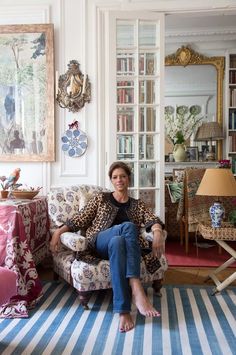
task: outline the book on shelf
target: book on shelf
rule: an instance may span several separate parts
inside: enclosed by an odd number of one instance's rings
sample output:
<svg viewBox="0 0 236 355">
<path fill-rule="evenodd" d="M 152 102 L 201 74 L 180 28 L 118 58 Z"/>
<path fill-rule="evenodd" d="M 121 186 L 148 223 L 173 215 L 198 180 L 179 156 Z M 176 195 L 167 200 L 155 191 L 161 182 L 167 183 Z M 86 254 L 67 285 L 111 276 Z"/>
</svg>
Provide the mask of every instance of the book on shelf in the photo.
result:
<svg viewBox="0 0 236 355">
<path fill-rule="evenodd" d="M 133 154 L 133 137 L 131 136 L 127 136 L 123 135 L 125 136 L 118 136 L 118 154 Z"/>
<path fill-rule="evenodd" d="M 229 146 L 229 152 L 236 152 L 236 131 L 235 133 L 231 133 L 228 138 Z"/>
<path fill-rule="evenodd" d="M 232 164 L 231 167 L 232 165 L 232 170 L 233 174 L 236 174 L 236 156 L 234 157 L 232 157 Z"/>
<path fill-rule="evenodd" d="M 229 83 L 232 84 L 236 84 L 236 70 L 230 70 L 229 75 Z"/>
<path fill-rule="evenodd" d="M 236 110 L 230 110 L 229 113 L 229 117 L 228 128 L 231 130 L 236 130 Z"/>
<path fill-rule="evenodd" d="M 131 57 L 124 57 L 122 58 L 118 57 L 117 60 L 117 73 L 122 74 L 120 73 L 129 74 L 133 74 L 134 72 L 134 58 L 130 56 Z"/>
<path fill-rule="evenodd" d="M 230 68 L 236 68 L 236 55 L 230 55 Z"/>
<path fill-rule="evenodd" d="M 127 114 L 118 114 L 117 117 L 117 131 L 120 132 L 132 132 L 133 130 L 133 115 Z"/>
<path fill-rule="evenodd" d="M 118 88 L 117 91 L 117 103 L 119 104 L 134 103 L 134 89 L 132 88 Z"/>
<path fill-rule="evenodd" d="M 232 107 L 236 107 L 236 88 L 232 88 L 228 89 L 230 90 L 229 94 L 231 95 L 229 95 L 230 101 L 230 106 Z"/>
<path fill-rule="evenodd" d="M 146 60 L 146 73 L 149 75 L 153 75 L 154 73 L 154 57 L 153 55 L 149 55 Z"/>
</svg>

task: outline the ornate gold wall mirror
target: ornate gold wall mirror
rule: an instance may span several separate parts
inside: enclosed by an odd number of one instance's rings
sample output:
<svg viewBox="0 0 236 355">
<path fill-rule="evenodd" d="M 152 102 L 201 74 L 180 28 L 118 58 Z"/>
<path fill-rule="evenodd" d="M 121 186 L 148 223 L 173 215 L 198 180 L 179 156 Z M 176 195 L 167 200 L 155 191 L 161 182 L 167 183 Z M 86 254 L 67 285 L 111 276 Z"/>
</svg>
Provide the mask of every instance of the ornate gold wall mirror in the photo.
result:
<svg viewBox="0 0 236 355">
<path fill-rule="evenodd" d="M 183 46 L 174 53 L 165 57 L 165 66 L 182 67 L 183 71 L 185 67 L 194 66 L 199 66 L 198 68 L 200 71 L 200 66 L 204 66 L 205 71 L 206 72 L 210 71 L 214 71 L 216 77 L 214 79 L 216 84 L 214 96 L 216 97 L 215 102 L 215 116 L 212 117 L 223 127 L 223 88 L 224 68 L 225 58 L 222 56 L 207 57 L 195 51 L 189 46 Z M 223 154 L 223 146 L 222 141 L 218 141 L 217 146 L 217 159 L 221 159 Z M 191 68 L 190 72 L 194 72 L 193 71 L 192 67 Z M 205 66 L 208 65 L 209 71 Z M 182 73 L 182 78 L 184 75 L 182 71 Z"/>
<path fill-rule="evenodd" d="M 60 75 L 58 83 L 58 87 L 56 89 L 56 99 L 61 108 L 66 108 L 70 111 L 74 112 L 78 112 L 82 108 L 86 102 L 90 102 L 91 98 L 91 85 L 87 75 L 81 73 L 79 62 L 75 60 L 71 60 L 68 65 L 68 70 L 64 75 Z"/>
</svg>

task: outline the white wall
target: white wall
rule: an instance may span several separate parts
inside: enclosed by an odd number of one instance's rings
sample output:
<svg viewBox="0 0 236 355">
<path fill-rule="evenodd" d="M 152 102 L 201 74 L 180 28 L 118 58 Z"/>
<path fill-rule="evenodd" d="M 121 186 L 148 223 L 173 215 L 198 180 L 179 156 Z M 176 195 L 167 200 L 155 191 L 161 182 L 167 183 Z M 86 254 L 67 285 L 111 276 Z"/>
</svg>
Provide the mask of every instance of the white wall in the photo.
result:
<svg viewBox="0 0 236 355">
<path fill-rule="evenodd" d="M 102 92 L 103 88 L 98 58 L 102 58 L 102 39 L 97 32 L 97 8 L 111 8 L 115 7 L 123 9 L 147 9 L 168 12 L 186 12 L 193 9 L 200 11 L 219 7 L 228 11 L 230 7 L 236 5 L 234 0 L 205 0 L 179 1 L 169 0 L 144 2 L 123 0 L 110 1 L 96 0 L 33 0 L 0 0 L 0 24 L 17 24 L 46 23 L 50 22 L 54 24 L 54 35 L 55 69 L 59 74 L 64 74 L 70 60 L 75 59 L 79 61 L 82 73 L 87 72 L 92 86 L 92 99 L 90 104 L 86 104 L 84 108 L 77 114 L 69 113 L 68 110 L 62 109 L 56 104 L 55 111 L 56 161 L 52 163 L 30 162 L 24 163 L 0 162 L 0 175 L 8 175 L 16 167 L 21 167 L 21 182 L 34 186 L 43 186 L 43 193 L 47 192 L 51 186 L 66 185 L 77 183 L 103 184 L 105 175 L 104 168 L 104 140 L 105 130 L 103 118 L 101 114 L 101 101 L 105 100 Z M 88 149 L 82 157 L 76 158 L 68 158 L 61 150 L 60 137 L 74 119 L 78 120 L 81 128 L 88 135 Z M 219 55 L 224 55 L 224 49 L 218 47 L 215 51 Z M 169 49 L 173 48 L 174 44 L 170 43 Z M 178 46 L 178 41 L 175 42 L 175 50 Z M 215 52 L 212 48 L 210 53 Z"/>
</svg>

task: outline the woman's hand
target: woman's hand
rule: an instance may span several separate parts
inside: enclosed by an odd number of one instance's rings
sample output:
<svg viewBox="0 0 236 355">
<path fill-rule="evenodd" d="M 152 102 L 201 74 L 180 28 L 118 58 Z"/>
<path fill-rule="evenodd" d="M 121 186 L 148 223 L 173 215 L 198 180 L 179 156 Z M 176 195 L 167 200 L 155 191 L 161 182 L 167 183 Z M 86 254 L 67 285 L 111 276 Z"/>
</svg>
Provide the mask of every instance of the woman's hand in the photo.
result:
<svg viewBox="0 0 236 355">
<path fill-rule="evenodd" d="M 160 256 L 165 253 L 165 241 L 162 228 L 159 224 L 156 224 L 152 226 L 153 237 L 152 246 L 152 253 L 154 257 L 158 258 L 162 257 Z"/>
<path fill-rule="evenodd" d="M 69 231 L 69 228 L 66 226 L 62 226 L 62 227 L 57 229 L 53 234 L 50 243 L 50 249 L 52 253 L 57 253 L 59 251 L 61 242 L 60 243 L 60 238 L 61 234 L 67 231 Z"/>
<path fill-rule="evenodd" d="M 154 257 L 158 258 L 162 257 L 160 256 L 165 253 L 165 241 L 163 236 L 163 232 L 159 230 L 157 230 L 153 232 L 152 250 L 152 253 Z"/>
</svg>

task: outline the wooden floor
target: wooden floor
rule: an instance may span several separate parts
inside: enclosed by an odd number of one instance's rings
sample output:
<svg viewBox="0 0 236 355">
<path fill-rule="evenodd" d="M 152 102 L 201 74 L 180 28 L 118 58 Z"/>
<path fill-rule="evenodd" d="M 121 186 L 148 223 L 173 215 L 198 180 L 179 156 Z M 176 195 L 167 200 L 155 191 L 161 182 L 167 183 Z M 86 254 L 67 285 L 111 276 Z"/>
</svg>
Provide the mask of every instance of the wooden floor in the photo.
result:
<svg viewBox="0 0 236 355">
<path fill-rule="evenodd" d="M 213 271 L 215 268 L 183 267 L 169 267 L 165 274 L 164 284 L 181 285 L 187 284 L 191 285 L 201 285 L 205 284 L 205 281 L 209 273 Z M 53 272 L 50 266 L 45 267 L 41 266 L 38 266 L 38 272 L 41 280 L 49 280 L 47 281 L 53 280 Z M 222 281 L 231 274 L 236 271 L 236 269 L 232 268 L 227 268 L 229 269 L 223 271 L 216 276 Z M 206 282 L 207 285 L 215 285 L 211 279 Z M 232 286 L 236 286 L 236 280 L 230 285 Z"/>
</svg>

